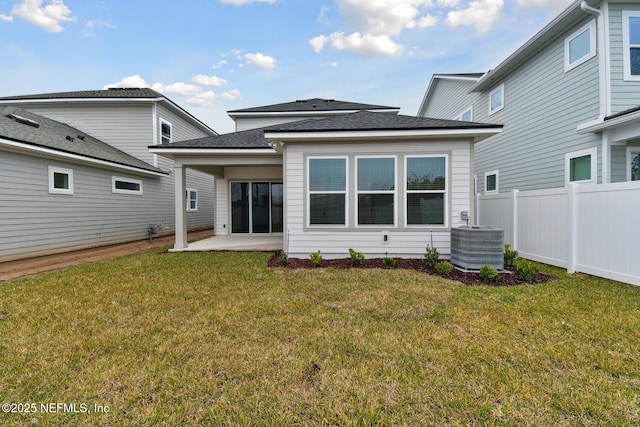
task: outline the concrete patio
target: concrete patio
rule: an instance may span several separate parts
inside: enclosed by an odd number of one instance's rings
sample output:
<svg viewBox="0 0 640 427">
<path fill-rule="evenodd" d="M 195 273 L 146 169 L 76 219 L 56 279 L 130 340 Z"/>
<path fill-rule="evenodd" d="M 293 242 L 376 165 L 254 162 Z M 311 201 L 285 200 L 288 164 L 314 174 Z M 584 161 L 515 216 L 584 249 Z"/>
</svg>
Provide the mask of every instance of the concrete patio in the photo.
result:
<svg viewBox="0 0 640 427">
<path fill-rule="evenodd" d="M 219 251 L 275 251 L 283 249 L 283 236 L 257 236 L 216 236 L 190 243 L 186 248 L 176 250 L 171 248 L 170 252 L 196 252 Z"/>
</svg>

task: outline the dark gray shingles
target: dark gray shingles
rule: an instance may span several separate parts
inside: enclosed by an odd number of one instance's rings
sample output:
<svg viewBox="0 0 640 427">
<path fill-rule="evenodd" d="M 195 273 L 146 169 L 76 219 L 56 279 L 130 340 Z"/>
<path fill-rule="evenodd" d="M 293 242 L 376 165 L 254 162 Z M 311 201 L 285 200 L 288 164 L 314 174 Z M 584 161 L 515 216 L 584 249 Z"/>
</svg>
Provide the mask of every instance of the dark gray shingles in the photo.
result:
<svg viewBox="0 0 640 427">
<path fill-rule="evenodd" d="M 150 147 L 156 149 L 171 149 L 182 148 L 205 149 L 256 149 L 271 148 L 264 137 L 264 130 L 269 128 L 259 128 L 250 130 L 189 140 L 154 146 Z"/>
<path fill-rule="evenodd" d="M 370 131 L 393 130 L 453 130 L 472 129 L 501 128 L 501 125 L 428 118 L 367 111 L 358 112 L 324 119 L 299 121 L 269 127 L 267 131 L 278 132 L 316 132 L 339 131 Z"/>
<path fill-rule="evenodd" d="M 152 166 L 145 162 L 68 125 L 16 107 L 5 107 L 0 109 L 0 138 L 6 139 L 31 145 L 105 161 L 148 171 L 166 173 L 160 169 Z M 9 117 L 11 115 L 16 115 L 38 123 L 39 127 L 36 127 L 21 123 Z"/>
<path fill-rule="evenodd" d="M 79 99 L 102 98 L 107 99 L 111 98 L 115 99 L 134 98 L 157 98 L 165 96 L 149 88 L 114 88 L 112 89 L 62 92 L 14 96 L 0 97 L 0 101 L 7 101 L 56 99 Z"/>
<path fill-rule="evenodd" d="M 399 110 L 399 107 L 394 107 L 378 105 L 366 104 L 336 100 L 331 100 L 316 98 L 301 100 L 290 102 L 250 108 L 228 111 L 229 114 L 238 113 L 253 113 L 266 112 L 270 113 L 279 112 L 301 112 L 324 111 L 343 111 L 366 110 Z"/>
</svg>

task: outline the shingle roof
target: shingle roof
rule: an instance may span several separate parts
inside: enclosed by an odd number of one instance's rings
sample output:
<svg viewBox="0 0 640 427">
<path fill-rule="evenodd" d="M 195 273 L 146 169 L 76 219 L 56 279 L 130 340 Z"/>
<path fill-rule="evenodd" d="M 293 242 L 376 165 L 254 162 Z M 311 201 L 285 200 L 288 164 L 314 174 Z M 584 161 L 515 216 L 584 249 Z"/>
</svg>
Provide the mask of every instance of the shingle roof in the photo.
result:
<svg viewBox="0 0 640 427">
<path fill-rule="evenodd" d="M 260 149 L 271 148 L 265 137 L 265 133 L 274 132 L 328 132 L 353 131 L 412 130 L 444 130 L 487 129 L 502 128 L 502 125 L 466 122 L 417 117 L 378 112 L 361 111 L 323 119 L 310 119 L 215 136 L 152 146 L 153 150 L 162 149 L 170 150 L 175 149 Z"/>
<path fill-rule="evenodd" d="M 316 120 L 312 119 L 288 123 L 269 127 L 268 131 L 287 132 L 315 132 L 338 131 L 372 131 L 395 130 L 440 130 L 445 129 L 449 130 L 499 128 L 503 127 L 501 125 L 428 118 L 367 111 L 359 111 L 359 112 L 328 118 Z"/>
<path fill-rule="evenodd" d="M 6 139 L 34 146 L 46 148 L 65 153 L 73 154 L 148 171 L 159 173 L 167 173 L 160 169 L 152 166 L 141 160 L 97 139 L 77 129 L 65 124 L 16 107 L 0 107 L 0 138 Z"/>
<path fill-rule="evenodd" d="M 237 110 L 227 111 L 230 115 L 237 113 L 258 113 L 263 112 L 267 113 L 286 112 L 302 112 L 325 111 L 384 110 L 399 110 L 399 107 L 394 107 L 350 102 L 328 99 L 312 98 L 314 99 L 299 100 L 290 102 L 250 108 Z"/>
<path fill-rule="evenodd" d="M 32 100 L 39 99 L 71 99 L 102 98 L 107 99 L 111 98 L 115 99 L 130 98 L 157 98 L 165 96 L 149 88 L 111 88 L 104 90 L 92 90 L 50 93 L 26 95 L 2 97 L 0 97 L 0 101 Z"/>
</svg>

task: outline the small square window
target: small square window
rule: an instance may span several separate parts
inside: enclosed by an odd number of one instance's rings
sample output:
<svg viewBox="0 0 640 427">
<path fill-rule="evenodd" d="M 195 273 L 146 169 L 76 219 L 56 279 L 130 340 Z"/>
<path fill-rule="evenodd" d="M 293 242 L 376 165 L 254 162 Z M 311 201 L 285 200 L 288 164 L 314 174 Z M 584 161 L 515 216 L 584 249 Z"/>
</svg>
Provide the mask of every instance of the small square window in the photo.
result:
<svg viewBox="0 0 640 427">
<path fill-rule="evenodd" d="M 489 96 L 489 115 L 490 115 L 504 108 L 504 83 L 491 92 Z"/>
<path fill-rule="evenodd" d="M 73 175 L 73 170 L 69 169 L 54 167 L 50 165 L 48 169 L 49 179 L 49 194 L 63 194 L 72 195 L 74 194 Z"/>
<path fill-rule="evenodd" d="M 623 54 L 624 70 L 624 80 L 640 80 L 640 11 L 623 11 L 622 15 L 623 17 L 622 23 L 623 27 L 623 44 L 624 50 Z"/>
<path fill-rule="evenodd" d="M 594 19 L 592 21 L 575 32 L 565 39 L 565 73 L 596 56 L 596 24 Z"/>
<path fill-rule="evenodd" d="M 485 193 L 487 194 L 494 193 L 498 193 L 499 188 L 498 183 L 499 171 L 492 171 L 484 174 L 485 178 Z"/>
<path fill-rule="evenodd" d="M 565 182 L 568 186 L 569 183 L 596 183 L 597 177 L 597 148 L 593 148 L 565 154 Z"/>
<path fill-rule="evenodd" d="M 470 107 L 462 113 L 460 115 L 456 116 L 454 120 L 469 122 L 473 122 L 473 109 L 474 108 Z"/>
<path fill-rule="evenodd" d="M 627 180 L 632 181 L 640 181 L 640 147 L 628 147 L 627 150 L 628 165 Z"/>
</svg>

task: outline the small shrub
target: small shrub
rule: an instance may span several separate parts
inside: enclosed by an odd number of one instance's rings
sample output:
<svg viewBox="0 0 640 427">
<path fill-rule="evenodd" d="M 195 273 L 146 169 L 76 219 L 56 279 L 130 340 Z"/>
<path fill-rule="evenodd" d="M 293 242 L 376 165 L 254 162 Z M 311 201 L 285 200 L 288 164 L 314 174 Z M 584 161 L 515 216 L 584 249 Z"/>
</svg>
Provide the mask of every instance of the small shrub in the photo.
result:
<svg viewBox="0 0 640 427">
<path fill-rule="evenodd" d="M 518 278 L 522 280 L 527 282 L 532 281 L 536 277 L 539 272 L 538 267 L 526 260 L 522 259 L 518 259 L 515 264 L 516 268 L 516 274 Z"/>
<path fill-rule="evenodd" d="M 435 264 L 435 268 L 438 273 L 439 274 L 444 276 L 448 275 L 452 272 L 454 268 L 452 264 L 451 264 L 447 261 L 443 261 Z"/>
<path fill-rule="evenodd" d="M 427 245 L 425 254 L 422 261 L 426 266 L 433 267 L 435 266 L 439 259 L 440 255 L 438 251 L 435 247 L 433 248 L 432 248 L 428 245 Z"/>
<path fill-rule="evenodd" d="M 396 265 L 396 261 L 395 258 L 391 257 L 388 257 L 388 253 L 386 252 L 385 251 L 385 256 L 382 261 L 384 265 L 389 267 L 393 267 Z"/>
<path fill-rule="evenodd" d="M 323 259 L 320 251 L 319 250 L 310 254 L 310 259 L 312 266 L 317 267 L 319 267 L 321 264 Z"/>
<path fill-rule="evenodd" d="M 288 262 L 287 256 L 285 252 L 283 251 L 282 251 L 278 259 L 278 264 L 281 265 L 286 265 Z"/>
<path fill-rule="evenodd" d="M 483 265 L 480 269 L 480 272 L 481 276 L 485 281 L 492 282 L 499 280 L 499 275 L 498 270 L 495 269 L 487 265 Z"/>
<path fill-rule="evenodd" d="M 518 252 L 519 251 L 510 249 L 510 245 L 505 243 L 504 248 L 504 265 L 507 266 L 515 266 L 517 260 L 519 256 Z"/>
<path fill-rule="evenodd" d="M 349 252 L 351 257 L 351 261 L 353 266 L 361 265 L 364 261 L 365 257 L 362 252 L 357 252 L 351 248 L 350 247 Z"/>
</svg>

